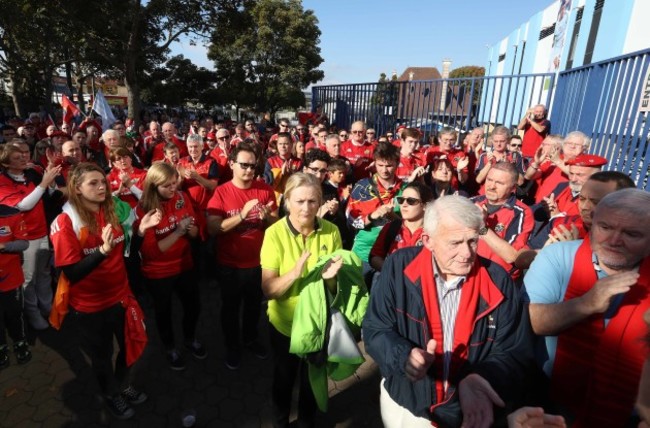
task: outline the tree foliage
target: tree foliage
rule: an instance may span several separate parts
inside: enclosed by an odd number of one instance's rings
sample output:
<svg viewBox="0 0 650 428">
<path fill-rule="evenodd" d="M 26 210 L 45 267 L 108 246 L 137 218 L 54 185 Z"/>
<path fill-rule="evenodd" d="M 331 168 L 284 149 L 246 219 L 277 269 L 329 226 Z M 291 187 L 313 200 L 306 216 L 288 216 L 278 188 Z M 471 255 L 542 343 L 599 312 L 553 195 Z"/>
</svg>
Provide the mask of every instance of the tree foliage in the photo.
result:
<svg viewBox="0 0 650 428">
<path fill-rule="evenodd" d="M 170 105 L 182 105 L 188 103 L 196 104 L 202 102 L 202 94 L 213 86 L 216 80 L 215 73 L 203 67 L 198 67 L 182 55 L 178 55 L 169 59 L 164 66 L 156 68 L 144 81 L 144 88 L 142 94 L 143 101 L 153 103 L 160 103 Z"/>
<path fill-rule="evenodd" d="M 317 67 L 324 61 L 320 55 L 318 21 L 312 10 L 304 10 L 300 0 L 241 0 L 217 14 L 215 30 L 212 34 L 208 57 L 215 62 L 219 87 L 218 92 L 222 100 L 239 106 L 248 105 L 259 111 L 268 111 L 272 113 L 283 107 L 298 107 L 304 104 L 303 88 L 322 79 L 325 74 Z"/>
<path fill-rule="evenodd" d="M 40 105 L 47 105 L 52 92 L 52 84 L 51 77 L 55 69 L 63 63 L 66 59 L 57 47 L 67 43 L 66 36 L 56 29 L 63 25 L 64 16 L 51 16 L 49 8 L 44 3 L 26 0 L 0 0 L 2 11 L 0 15 L 0 72 L 7 77 L 12 88 L 12 97 L 15 111 L 23 116 L 29 111 L 38 110 Z M 64 0 L 51 1 L 51 7 L 55 9 L 61 6 Z"/>
<path fill-rule="evenodd" d="M 111 77 L 123 79 L 128 91 L 129 105 L 129 115 L 138 119 L 140 92 L 143 80 L 166 61 L 169 51 L 169 45 L 183 36 L 198 38 L 206 37 L 212 27 L 211 19 L 225 4 L 228 8 L 232 2 L 225 0 L 95 0 L 90 2 L 83 0 L 54 0 L 46 2 L 35 0 L 0 0 L 3 13 L 0 17 L 0 68 L 10 79 L 14 95 L 16 114 L 25 115 L 25 109 L 21 104 L 48 103 L 51 96 L 51 77 L 64 64 L 75 64 L 67 70 L 81 81 L 96 73 Z"/>
<path fill-rule="evenodd" d="M 483 77 L 485 74 L 485 68 L 478 66 L 462 66 L 451 71 L 449 77 L 452 78 L 460 78 Z M 473 93 L 471 97 L 472 104 L 478 104 L 481 95 L 482 85 L 475 83 L 473 87 Z M 459 81 L 459 87 L 463 89 L 463 93 L 468 92 L 472 90 L 472 85 L 470 81 Z"/>
<path fill-rule="evenodd" d="M 449 77 L 452 78 L 457 78 L 478 77 L 483 77 L 485 74 L 485 68 L 478 66 L 465 66 L 454 69 L 450 72 Z"/>
</svg>

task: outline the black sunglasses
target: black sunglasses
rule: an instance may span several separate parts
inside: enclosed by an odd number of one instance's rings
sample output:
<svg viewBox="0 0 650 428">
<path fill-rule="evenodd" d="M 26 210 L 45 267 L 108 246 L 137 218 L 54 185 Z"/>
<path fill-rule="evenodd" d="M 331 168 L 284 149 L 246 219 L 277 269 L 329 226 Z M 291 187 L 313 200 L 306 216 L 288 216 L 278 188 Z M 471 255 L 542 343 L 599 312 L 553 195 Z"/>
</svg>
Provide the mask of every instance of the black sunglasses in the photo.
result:
<svg viewBox="0 0 650 428">
<path fill-rule="evenodd" d="M 421 200 L 416 198 L 410 197 L 397 196 L 395 199 L 398 204 L 398 205 L 402 205 L 405 201 L 408 205 L 413 206 L 417 205 L 421 203 Z"/>
<path fill-rule="evenodd" d="M 235 163 L 239 164 L 242 169 L 254 170 L 256 168 L 256 164 L 252 163 L 239 162 L 235 161 L 234 163 Z"/>
</svg>

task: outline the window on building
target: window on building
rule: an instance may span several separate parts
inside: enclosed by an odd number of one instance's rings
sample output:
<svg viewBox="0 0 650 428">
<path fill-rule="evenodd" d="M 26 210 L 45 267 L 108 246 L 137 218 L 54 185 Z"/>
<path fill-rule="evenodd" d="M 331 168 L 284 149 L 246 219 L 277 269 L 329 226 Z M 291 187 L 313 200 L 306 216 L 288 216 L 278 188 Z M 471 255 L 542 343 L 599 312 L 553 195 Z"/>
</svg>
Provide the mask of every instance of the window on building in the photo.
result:
<svg viewBox="0 0 650 428">
<path fill-rule="evenodd" d="M 539 36 L 539 40 L 541 40 L 545 38 L 554 34 L 555 30 L 555 23 L 553 23 L 553 25 L 543 28 L 540 32 Z"/>
<path fill-rule="evenodd" d="M 585 55 L 583 65 L 590 64 L 592 61 L 593 53 L 597 36 L 603 8 L 605 0 L 597 0 L 595 5 L 593 17 L 587 43 Z"/>
<path fill-rule="evenodd" d="M 569 69 L 573 67 L 574 56 L 576 47 L 579 37 L 581 24 L 584 8 L 584 6 L 577 9 L 575 25 L 574 26 L 572 37 L 571 37 L 569 50 L 567 58 L 567 63 L 566 68 Z"/>
</svg>

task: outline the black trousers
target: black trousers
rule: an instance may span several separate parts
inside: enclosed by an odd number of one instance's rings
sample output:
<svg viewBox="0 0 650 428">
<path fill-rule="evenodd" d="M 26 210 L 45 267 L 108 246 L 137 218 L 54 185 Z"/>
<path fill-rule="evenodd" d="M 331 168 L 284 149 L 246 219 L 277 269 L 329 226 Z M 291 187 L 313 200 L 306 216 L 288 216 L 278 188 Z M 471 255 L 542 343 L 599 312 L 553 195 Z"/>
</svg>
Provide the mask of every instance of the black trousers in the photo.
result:
<svg viewBox="0 0 650 428">
<path fill-rule="evenodd" d="M 222 298 L 221 323 L 226 347 L 230 349 L 237 349 L 240 345 L 239 335 L 241 330 L 244 343 L 249 343 L 257 339 L 262 297 L 261 282 L 261 267 L 247 268 L 236 268 L 219 265 L 218 270 L 219 283 Z"/>
<path fill-rule="evenodd" d="M 272 393 L 273 417 L 274 427 L 281 428 L 289 427 L 289 418 L 292 399 L 293 387 L 297 376 L 299 384 L 298 411 L 298 427 L 310 427 L 314 426 L 317 405 L 309 382 L 307 362 L 295 355 L 289 353 L 290 339 L 271 327 L 270 332 L 270 343 L 274 353 L 274 359 Z"/>
<path fill-rule="evenodd" d="M 0 346 L 7 345 L 6 333 L 7 331 L 14 343 L 25 340 L 25 328 L 23 312 L 24 302 L 23 288 L 21 284 L 16 289 L 4 292 L 0 292 Z"/>
<path fill-rule="evenodd" d="M 129 374 L 126 362 L 126 352 L 124 336 L 125 310 L 120 303 L 106 309 L 91 313 L 84 313 L 71 309 L 66 320 L 71 322 L 78 331 L 81 347 L 90 357 L 93 370 L 103 394 L 107 396 L 112 396 L 122 390 Z M 120 348 L 113 367 L 113 343 L 115 337 Z"/>
<path fill-rule="evenodd" d="M 153 301 L 157 327 L 162 342 L 166 350 L 171 350 L 175 348 L 172 319 L 172 294 L 175 293 L 180 300 L 183 311 L 182 328 L 185 342 L 190 342 L 194 340 L 200 309 L 200 298 L 198 282 L 193 271 L 187 271 L 177 275 L 160 279 L 147 279 L 147 287 Z"/>
</svg>

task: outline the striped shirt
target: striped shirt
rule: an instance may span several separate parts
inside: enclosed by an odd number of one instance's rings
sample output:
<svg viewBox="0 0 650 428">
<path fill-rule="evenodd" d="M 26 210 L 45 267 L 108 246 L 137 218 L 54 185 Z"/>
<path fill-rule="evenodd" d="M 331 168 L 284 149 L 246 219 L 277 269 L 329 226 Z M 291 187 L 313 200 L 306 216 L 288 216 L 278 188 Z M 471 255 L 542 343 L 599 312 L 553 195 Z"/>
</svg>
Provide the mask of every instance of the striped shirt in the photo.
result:
<svg viewBox="0 0 650 428">
<path fill-rule="evenodd" d="M 440 316 L 443 332 L 443 381 L 445 394 L 448 388 L 449 370 L 453 352 L 454 336 L 455 324 L 461 296 L 462 286 L 466 278 L 464 277 L 459 277 L 449 281 L 445 281 L 438 273 L 438 268 L 434 258 L 433 262 L 436 285 L 436 289 L 440 312 Z"/>
</svg>

